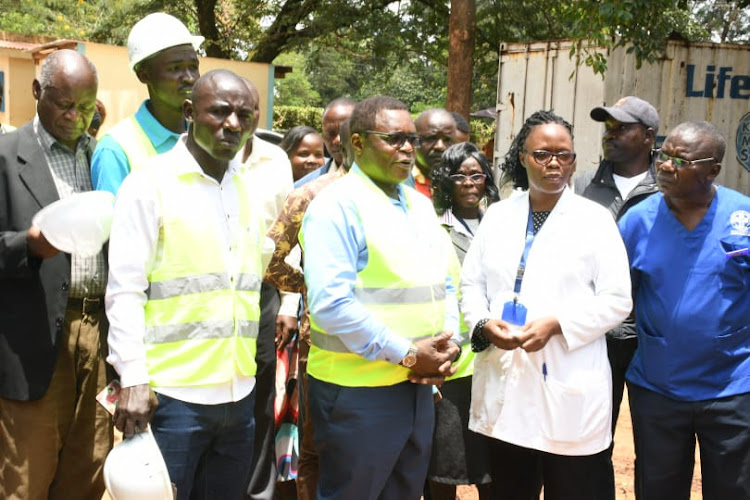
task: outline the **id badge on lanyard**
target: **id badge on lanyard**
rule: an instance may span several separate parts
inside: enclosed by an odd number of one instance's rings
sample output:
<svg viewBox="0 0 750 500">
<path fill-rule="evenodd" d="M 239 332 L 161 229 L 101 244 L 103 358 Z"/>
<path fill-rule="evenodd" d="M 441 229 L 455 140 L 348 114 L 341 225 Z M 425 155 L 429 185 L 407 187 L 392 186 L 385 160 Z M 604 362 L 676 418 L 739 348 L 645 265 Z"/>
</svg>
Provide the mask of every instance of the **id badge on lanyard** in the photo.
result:
<svg viewBox="0 0 750 500">
<path fill-rule="evenodd" d="M 517 271 L 514 287 L 514 299 L 503 304 L 503 310 L 501 319 L 504 321 L 520 327 L 524 326 L 526 322 L 527 309 L 518 299 L 525 270 L 526 263 L 530 249 L 534 239 L 533 218 L 531 208 L 529 208 L 529 215 L 527 224 L 525 245 Z"/>
</svg>

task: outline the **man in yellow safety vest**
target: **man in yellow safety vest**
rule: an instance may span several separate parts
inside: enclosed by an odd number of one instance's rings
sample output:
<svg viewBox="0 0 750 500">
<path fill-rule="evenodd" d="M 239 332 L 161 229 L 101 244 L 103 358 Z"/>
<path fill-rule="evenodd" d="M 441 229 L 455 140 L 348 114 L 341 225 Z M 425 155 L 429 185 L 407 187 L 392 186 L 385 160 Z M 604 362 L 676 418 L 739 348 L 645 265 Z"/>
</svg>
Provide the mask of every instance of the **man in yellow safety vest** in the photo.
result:
<svg viewBox="0 0 750 500">
<path fill-rule="evenodd" d="M 434 417 L 432 386 L 455 372 L 451 365 L 460 355 L 460 345 L 451 332 L 458 332 L 458 313 L 455 289 L 457 260 L 449 238 L 439 223 L 429 200 L 401 183 L 409 176 L 420 140 L 406 106 L 394 98 L 376 95 L 357 104 L 350 119 L 351 143 L 356 161 L 349 173 L 326 188 L 311 202 L 302 223 L 301 242 L 305 252 L 305 275 L 311 319 L 311 348 L 308 359 L 309 404 L 315 430 L 314 439 L 321 459 L 317 493 L 319 499 L 379 498 L 420 499 L 430 457 Z"/>
<path fill-rule="evenodd" d="M 171 150 L 187 127 L 182 111 L 183 100 L 190 97 L 193 85 L 199 76 L 197 50 L 205 37 L 191 35 L 182 22 L 173 16 L 163 13 L 154 13 L 145 17 L 133 26 L 128 38 L 128 50 L 131 69 L 142 83 L 147 86 L 149 96 L 134 114 L 114 125 L 98 143 L 92 159 L 91 175 L 94 189 L 109 191 L 116 195 L 124 178 L 132 171 L 140 167 L 151 157 Z"/>
<path fill-rule="evenodd" d="M 110 319 L 110 361 L 120 375 L 122 387 L 114 422 L 127 438 L 150 423 L 167 465 L 171 479 L 177 486 L 178 498 L 243 498 L 248 483 L 254 443 L 255 355 L 260 313 L 259 303 L 265 223 L 249 188 L 249 178 L 238 154 L 251 134 L 255 101 L 244 80 L 227 70 L 210 71 L 196 82 L 191 100 L 185 101 L 184 112 L 190 128 L 170 152 L 162 154 L 125 179 L 117 199 L 110 243 L 110 280 L 106 298 L 107 312 Z"/>
</svg>

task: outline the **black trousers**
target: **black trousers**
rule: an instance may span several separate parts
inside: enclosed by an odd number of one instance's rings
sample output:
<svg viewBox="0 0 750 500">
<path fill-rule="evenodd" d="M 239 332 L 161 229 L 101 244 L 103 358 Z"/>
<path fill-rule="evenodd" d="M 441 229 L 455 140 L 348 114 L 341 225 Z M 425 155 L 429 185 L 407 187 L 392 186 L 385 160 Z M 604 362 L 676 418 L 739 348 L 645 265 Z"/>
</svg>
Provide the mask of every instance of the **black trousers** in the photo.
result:
<svg viewBox="0 0 750 500">
<path fill-rule="evenodd" d="M 636 495 L 639 500 L 689 500 L 693 473 L 696 439 L 700 448 L 702 495 L 705 500 L 737 500 L 750 498 L 750 393 L 702 401 L 677 401 L 631 383 L 628 386 L 635 442 L 636 460 Z"/>
<path fill-rule="evenodd" d="M 269 500 L 273 499 L 277 473 L 275 464 L 274 429 L 274 410 L 276 359 L 275 341 L 276 318 L 280 305 L 280 300 L 278 292 L 274 287 L 264 282 L 261 288 L 261 313 L 256 355 L 256 400 L 254 413 L 256 429 L 252 467 L 252 474 L 249 485 L 247 498 L 254 500 Z"/>
<path fill-rule="evenodd" d="M 563 456 L 521 447 L 488 437 L 490 450 L 492 500 L 539 500 L 540 492 L 543 485 L 545 500 L 600 500 L 598 490 L 602 475 L 607 474 L 608 449 L 590 456 Z"/>
</svg>

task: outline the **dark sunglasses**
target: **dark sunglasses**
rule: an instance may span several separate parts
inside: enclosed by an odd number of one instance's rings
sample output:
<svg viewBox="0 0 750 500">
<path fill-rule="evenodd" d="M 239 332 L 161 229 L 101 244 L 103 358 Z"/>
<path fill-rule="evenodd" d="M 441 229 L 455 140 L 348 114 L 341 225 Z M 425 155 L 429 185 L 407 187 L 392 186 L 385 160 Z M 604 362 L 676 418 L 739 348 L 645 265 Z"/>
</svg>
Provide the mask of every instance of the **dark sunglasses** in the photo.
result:
<svg viewBox="0 0 750 500">
<path fill-rule="evenodd" d="M 420 146 L 422 142 L 422 138 L 417 134 L 407 134 L 403 132 L 393 132 L 389 133 L 369 130 L 365 130 L 364 133 L 370 135 L 375 135 L 379 137 L 391 147 L 399 149 L 408 141 L 415 148 Z"/>
</svg>

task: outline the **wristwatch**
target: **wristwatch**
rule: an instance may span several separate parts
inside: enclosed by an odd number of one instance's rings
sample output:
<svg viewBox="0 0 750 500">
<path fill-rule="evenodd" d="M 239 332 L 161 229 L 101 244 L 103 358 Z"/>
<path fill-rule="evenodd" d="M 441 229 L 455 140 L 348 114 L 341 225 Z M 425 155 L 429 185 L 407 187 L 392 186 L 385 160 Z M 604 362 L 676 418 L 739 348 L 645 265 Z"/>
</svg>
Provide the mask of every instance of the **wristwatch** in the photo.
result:
<svg viewBox="0 0 750 500">
<path fill-rule="evenodd" d="M 412 343 L 408 350 L 406 355 L 400 360 L 399 364 L 407 368 L 411 368 L 416 364 L 417 360 L 417 346 Z"/>
</svg>

